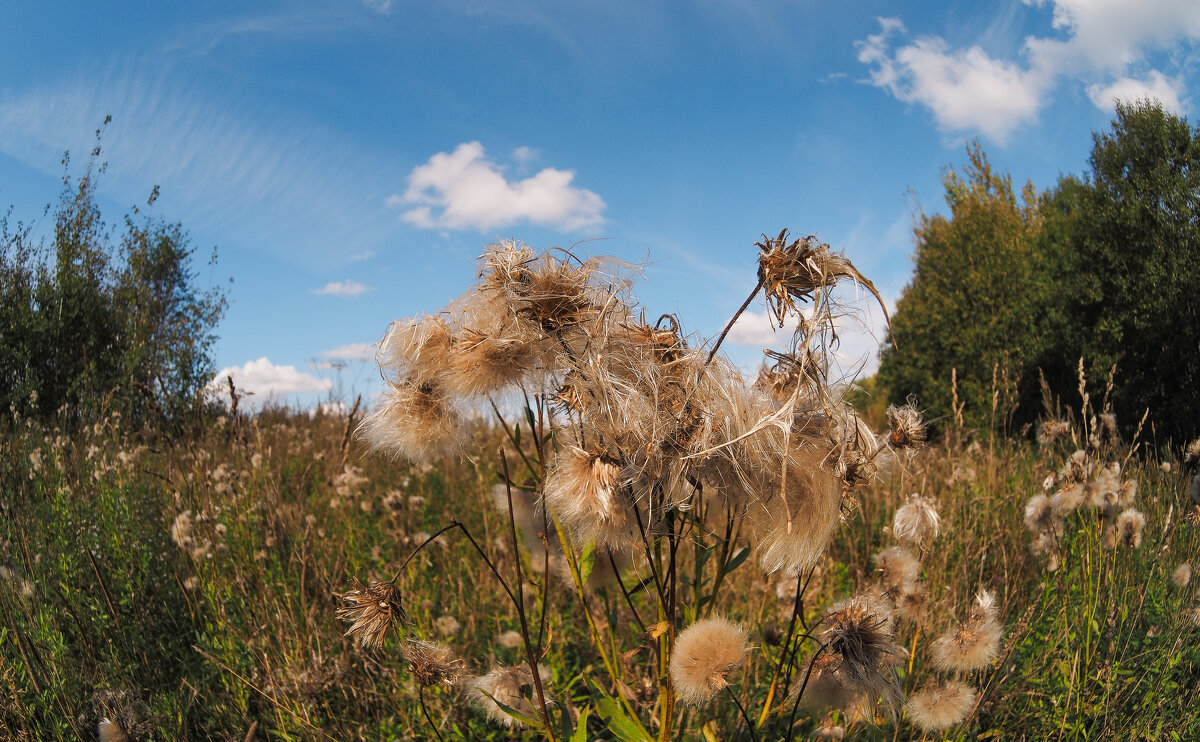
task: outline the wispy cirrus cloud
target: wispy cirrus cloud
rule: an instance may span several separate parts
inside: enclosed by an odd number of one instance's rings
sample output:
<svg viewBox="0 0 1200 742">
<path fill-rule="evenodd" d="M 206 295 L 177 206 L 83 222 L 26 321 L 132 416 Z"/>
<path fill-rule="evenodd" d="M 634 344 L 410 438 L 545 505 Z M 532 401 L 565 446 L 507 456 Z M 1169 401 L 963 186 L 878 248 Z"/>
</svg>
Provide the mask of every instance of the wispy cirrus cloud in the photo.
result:
<svg viewBox="0 0 1200 742">
<path fill-rule="evenodd" d="M 1147 0 L 1137 3 L 1108 0 L 1025 0 L 1027 5 L 1052 6 L 1051 28 L 1046 35 L 1027 37 L 1021 49 L 1009 59 L 994 56 L 977 45 L 956 49 L 940 37 L 929 35 L 904 42 L 907 31 L 899 18 L 880 18 L 880 32 L 856 43 L 857 59 L 870 68 L 867 82 L 888 91 L 895 99 L 927 107 L 939 128 L 947 132 L 977 132 L 1004 144 L 1015 131 L 1035 121 L 1056 86 L 1063 80 L 1082 85 L 1097 108 L 1111 110 L 1114 98 L 1155 97 L 1167 108 L 1182 110 L 1185 92 L 1181 77 L 1168 78 L 1161 70 L 1146 67 L 1148 54 L 1200 40 L 1200 4 L 1192 0 Z"/>
<path fill-rule="evenodd" d="M 597 193 L 572 185 L 575 171 L 546 168 L 527 178 L 516 180 L 507 179 L 503 168 L 488 158 L 481 143 L 474 141 L 461 144 L 452 152 L 439 152 L 408 174 L 408 187 L 403 194 L 395 194 L 386 199 L 389 207 L 406 209 L 401 216 L 402 220 L 421 229 L 433 229 L 486 231 L 523 222 L 572 231 L 602 223 L 605 203 Z M 527 148 L 520 148 L 514 157 L 521 164 L 528 164 L 535 152 Z"/>
<path fill-rule="evenodd" d="M 356 297 L 371 290 L 371 287 L 348 278 L 347 280 L 330 282 L 319 289 L 314 290 L 314 294 L 352 297 Z"/>
<path fill-rule="evenodd" d="M 361 361 L 372 360 L 375 358 L 376 348 L 376 344 L 362 342 L 360 343 L 351 343 L 326 350 L 321 353 L 322 357 L 340 360 L 357 360 Z"/>
<path fill-rule="evenodd" d="M 100 141 L 108 168 L 100 186 L 110 196 L 127 203 L 142 202 L 155 184 L 162 186 L 158 209 L 171 214 L 184 213 L 189 227 L 230 235 L 244 244 L 305 260 L 325 259 L 331 243 L 359 253 L 392 230 L 387 217 L 368 205 L 373 160 L 321 127 L 297 122 L 294 117 L 214 94 L 173 76 L 168 72 L 144 73 L 131 63 L 52 82 L 28 84 L 0 98 L 0 151 L 35 169 L 57 175 L 62 152 L 69 149 L 80 160 L 97 144 L 93 133 L 109 115 L 113 116 Z"/>
</svg>

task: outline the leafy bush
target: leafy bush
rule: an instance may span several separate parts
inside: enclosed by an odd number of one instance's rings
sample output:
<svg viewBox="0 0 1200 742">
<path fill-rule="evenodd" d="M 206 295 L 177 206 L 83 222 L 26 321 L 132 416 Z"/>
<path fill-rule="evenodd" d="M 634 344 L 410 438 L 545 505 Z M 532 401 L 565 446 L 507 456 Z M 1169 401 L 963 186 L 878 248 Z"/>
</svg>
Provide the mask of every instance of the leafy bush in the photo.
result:
<svg viewBox="0 0 1200 742">
<path fill-rule="evenodd" d="M 118 412 L 138 424 L 152 420 L 177 420 L 196 403 L 212 372 L 214 331 L 227 303 L 221 290 L 198 288 L 191 261 L 194 250 L 182 225 L 140 215 L 138 208 L 125 216 L 119 236 L 104 223 L 96 199 L 97 182 L 104 169 L 97 146 L 78 182 L 71 177 L 68 157 L 64 157 L 63 190 L 54 211 L 54 235 L 48 246 L 28 223 L 0 219 L 0 359 L 0 405 L 44 419 L 62 411 L 70 421 L 87 422 L 107 412 Z M 156 185 L 146 204 L 152 206 L 159 193 Z"/>
</svg>

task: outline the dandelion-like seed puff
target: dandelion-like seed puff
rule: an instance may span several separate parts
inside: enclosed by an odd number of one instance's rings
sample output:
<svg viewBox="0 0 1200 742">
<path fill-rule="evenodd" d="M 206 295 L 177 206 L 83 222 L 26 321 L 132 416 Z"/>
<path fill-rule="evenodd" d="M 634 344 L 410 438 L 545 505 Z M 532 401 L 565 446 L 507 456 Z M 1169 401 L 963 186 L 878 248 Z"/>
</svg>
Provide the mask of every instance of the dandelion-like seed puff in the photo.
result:
<svg viewBox="0 0 1200 742">
<path fill-rule="evenodd" d="M 695 622 L 678 635 L 670 660 L 669 671 L 677 696 L 682 703 L 694 705 L 706 702 L 728 685 L 726 676 L 745 662 L 749 655 L 750 649 L 745 631 L 738 625 L 724 618 L 714 617 Z"/>
<path fill-rule="evenodd" d="M 388 630 L 400 622 L 408 620 L 401 599 L 401 590 L 391 581 L 375 582 L 366 588 L 356 579 L 354 589 L 336 596 L 346 604 L 336 611 L 337 618 L 353 623 L 344 634 L 354 639 L 364 648 L 377 648 L 381 646 Z"/>
<path fill-rule="evenodd" d="M 987 591 L 980 591 L 965 621 L 938 638 L 931 644 L 931 652 L 935 666 L 945 671 L 964 672 L 985 668 L 997 655 L 1004 627 L 999 623 L 993 595 Z"/>
<path fill-rule="evenodd" d="M 932 499 L 915 494 L 908 497 L 905 504 L 896 511 L 893 521 L 893 535 L 900 540 L 917 545 L 921 545 L 936 538 L 940 529 L 940 517 Z"/>
<path fill-rule="evenodd" d="M 974 688 L 958 681 L 934 682 L 925 686 L 911 696 L 906 706 L 909 718 L 920 729 L 927 732 L 939 732 L 961 723 L 973 708 L 977 694 Z"/>
</svg>

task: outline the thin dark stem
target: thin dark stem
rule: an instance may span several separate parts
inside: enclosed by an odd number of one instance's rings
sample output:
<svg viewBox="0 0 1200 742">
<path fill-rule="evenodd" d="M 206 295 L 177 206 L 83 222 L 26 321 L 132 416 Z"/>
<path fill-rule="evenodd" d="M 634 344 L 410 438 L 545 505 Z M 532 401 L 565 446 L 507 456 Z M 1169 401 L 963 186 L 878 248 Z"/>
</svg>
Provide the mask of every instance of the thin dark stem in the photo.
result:
<svg viewBox="0 0 1200 742">
<path fill-rule="evenodd" d="M 632 613 L 634 618 L 643 634 L 647 633 L 647 629 L 637 610 L 634 605 L 630 594 L 624 585 L 618 568 L 610 550 L 606 546 L 605 550 L 617 581 L 626 602 Z"/>
<path fill-rule="evenodd" d="M 652 575 L 654 579 L 656 590 L 660 603 L 665 609 L 667 602 L 664 590 L 664 584 L 657 571 L 656 564 L 650 544 L 647 535 L 646 528 L 640 514 L 640 509 L 635 502 L 631 502 L 631 506 L 634 513 Z"/>
<path fill-rule="evenodd" d="M 761 275 L 753 290 L 726 325 L 717 339 L 705 362 L 705 366 L 709 365 L 715 356 L 725 338 L 742 313 L 746 310 L 749 305 L 763 286 L 763 281 Z"/>
<path fill-rule="evenodd" d="M 733 691 L 731 686 L 726 685 L 725 689 L 739 711 L 746 725 L 752 740 L 756 742 L 758 739 L 755 728 L 748 716 L 744 707 Z"/>
<path fill-rule="evenodd" d="M 439 741 L 444 742 L 442 737 L 427 708 L 423 693 L 425 687 L 418 685 L 418 691 L 419 703 L 426 719 L 433 730 Z"/>
<path fill-rule="evenodd" d="M 430 536 L 408 555 L 395 574 L 391 581 L 396 582 L 400 577 L 413 557 L 428 545 L 434 541 L 444 533 L 456 527 L 460 527 L 460 523 L 455 521 Z"/>
<path fill-rule="evenodd" d="M 817 650 L 809 661 L 808 666 L 803 683 L 798 691 L 791 711 L 789 720 L 787 742 L 792 742 L 795 729 L 795 719 L 798 708 L 804 692 L 810 679 L 816 661 L 823 652 L 827 649 L 828 645 L 823 644 Z"/>
<path fill-rule="evenodd" d="M 534 688 L 544 726 L 551 739 L 555 739 L 545 701 L 537 659 L 530 641 L 530 635 L 524 607 L 524 599 L 523 580 L 520 549 L 516 531 L 515 518 L 512 501 L 512 492 L 506 455 L 502 445 L 498 451 L 501 468 L 505 483 L 515 566 L 517 591 L 516 604 L 527 661 L 531 670 Z M 543 580 L 549 577 L 545 574 Z"/>
</svg>

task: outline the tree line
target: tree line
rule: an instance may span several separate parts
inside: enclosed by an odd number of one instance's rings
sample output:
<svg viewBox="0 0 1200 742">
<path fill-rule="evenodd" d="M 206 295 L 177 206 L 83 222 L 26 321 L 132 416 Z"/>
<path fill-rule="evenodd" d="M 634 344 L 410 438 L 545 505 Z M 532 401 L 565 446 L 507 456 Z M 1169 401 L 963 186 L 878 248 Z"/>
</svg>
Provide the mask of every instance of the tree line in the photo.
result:
<svg viewBox="0 0 1200 742">
<path fill-rule="evenodd" d="M 948 214 L 920 214 L 916 227 L 915 271 L 892 316 L 893 341 L 883 348 L 876 382 L 894 401 L 914 394 L 931 417 L 952 418 L 955 394 L 969 426 L 1006 426 L 1016 432 L 1043 415 L 1043 377 L 1051 395 L 1077 403 L 1081 357 L 1094 400 L 1107 397 L 1124 431 L 1131 432 L 1143 416 L 1159 443 L 1186 441 L 1200 430 L 1200 131 L 1152 101 L 1119 104 L 1109 130 L 1095 133 L 1086 174 L 1064 176 L 1042 193 L 1029 183 L 1015 193 L 1010 175 L 995 171 L 978 143 L 968 146 L 966 166 L 943 177 Z M 1111 394 L 1105 389 L 1112 371 Z"/>
</svg>

